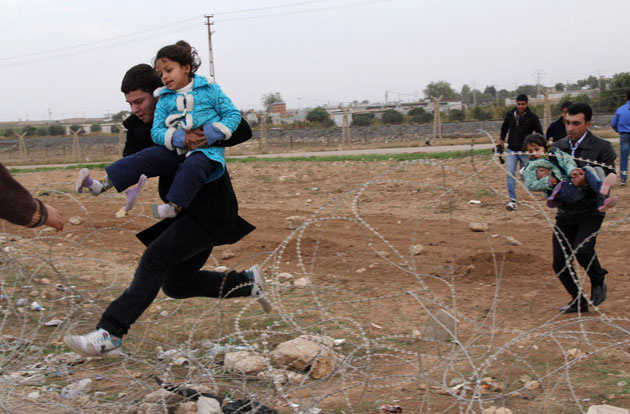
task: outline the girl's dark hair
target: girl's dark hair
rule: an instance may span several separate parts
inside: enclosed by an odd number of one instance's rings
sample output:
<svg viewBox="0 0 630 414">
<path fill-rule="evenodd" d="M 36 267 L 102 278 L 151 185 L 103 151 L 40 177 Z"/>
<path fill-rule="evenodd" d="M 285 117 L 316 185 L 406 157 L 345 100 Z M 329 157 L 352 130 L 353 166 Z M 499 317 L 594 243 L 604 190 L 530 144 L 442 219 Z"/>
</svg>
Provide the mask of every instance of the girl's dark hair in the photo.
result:
<svg viewBox="0 0 630 414">
<path fill-rule="evenodd" d="M 190 74 L 191 76 L 196 72 L 200 65 L 201 61 L 195 49 L 189 45 L 186 41 L 180 40 L 175 44 L 166 46 L 160 49 L 154 59 L 154 68 L 157 61 L 162 58 L 167 58 L 178 63 L 183 66 L 188 64 L 190 67 Z"/>
<path fill-rule="evenodd" d="M 539 134 L 532 134 L 528 136 L 527 136 L 524 142 L 523 146 L 522 151 L 526 152 L 527 150 L 527 145 L 530 144 L 535 144 L 544 148 L 545 148 L 545 152 L 549 150 L 549 144 L 545 137 Z"/>
</svg>

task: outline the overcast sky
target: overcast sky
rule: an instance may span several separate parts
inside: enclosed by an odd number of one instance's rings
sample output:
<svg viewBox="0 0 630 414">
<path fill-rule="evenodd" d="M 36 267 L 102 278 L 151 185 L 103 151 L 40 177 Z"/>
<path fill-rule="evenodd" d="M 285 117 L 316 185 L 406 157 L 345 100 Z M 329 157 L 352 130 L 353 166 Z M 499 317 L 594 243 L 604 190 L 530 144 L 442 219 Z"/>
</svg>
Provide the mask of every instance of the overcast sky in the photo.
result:
<svg viewBox="0 0 630 414">
<path fill-rule="evenodd" d="M 430 81 L 447 80 L 458 91 L 465 82 L 482 90 L 487 85 L 510 89 L 524 83 L 536 84 L 535 71 L 543 71 L 542 83 L 548 85 L 585 78 L 590 74 L 609 76 L 630 69 L 627 22 L 630 11 L 629 0 L 536 0 L 518 1 L 492 0 L 389 0 L 190 0 L 178 2 L 161 0 L 94 1 L 90 0 L 0 0 L 0 71 L 3 83 L 0 105 L 0 121 L 54 119 L 83 116 L 96 117 L 128 108 L 119 87 L 124 72 L 135 63 L 150 63 L 159 48 L 183 38 L 199 50 L 203 63 L 198 73 L 208 75 L 208 40 L 204 15 L 215 14 L 212 37 L 217 81 L 239 109 L 261 108 L 262 94 L 279 91 L 289 107 L 306 107 L 357 100 L 384 101 L 387 90 L 390 100 L 413 100 Z"/>
</svg>

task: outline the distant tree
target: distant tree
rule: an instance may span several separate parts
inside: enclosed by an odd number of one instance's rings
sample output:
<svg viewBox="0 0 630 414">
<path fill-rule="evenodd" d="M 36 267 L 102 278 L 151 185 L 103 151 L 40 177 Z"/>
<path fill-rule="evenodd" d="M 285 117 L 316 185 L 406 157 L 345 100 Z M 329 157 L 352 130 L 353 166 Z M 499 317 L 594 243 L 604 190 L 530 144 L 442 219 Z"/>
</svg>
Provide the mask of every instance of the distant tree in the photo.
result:
<svg viewBox="0 0 630 414">
<path fill-rule="evenodd" d="M 385 124 L 400 124 L 403 122 L 404 118 L 403 114 L 393 109 L 389 109 L 384 111 L 381 117 L 381 121 Z"/>
<path fill-rule="evenodd" d="M 111 125 L 110 129 L 111 133 L 118 133 L 120 130 L 120 128 L 116 125 Z"/>
<path fill-rule="evenodd" d="M 593 89 L 598 87 L 599 83 L 599 79 L 596 77 L 592 75 L 591 74 L 588 78 L 579 80 L 576 83 L 580 88 Z"/>
<path fill-rule="evenodd" d="M 474 119 L 484 121 L 482 120 L 487 120 L 492 119 L 492 115 L 491 113 L 484 110 L 479 106 L 475 106 L 472 110 L 472 115 Z"/>
<path fill-rule="evenodd" d="M 80 131 L 80 134 L 84 132 L 82 129 L 82 126 L 81 126 L 77 124 L 72 124 L 69 128 L 71 131 L 75 132 Z"/>
<path fill-rule="evenodd" d="M 39 136 L 45 136 L 49 135 L 49 128 L 45 126 L 41 126 L 43 127 L 38 127 L 37 130 L 36 135 Z"/>
<path fill-rule="evenodd" d="M 278 92 L 274 92 L 276 93 L 271 93 L 263 94 L 261 100 L 266 110 L 269 111 L 270 106 L 275 103 L 282 102 L 283 102 L 282 95 Z"/>
<path fill-rule="evenodd" d="M 425 97 L 437 97 L 442 96 L 444 100 L 454 100 L 458 98 L 457 92 L 451 87 L 450 83 L 444 81 L 430 82 L 424 90 Z"/>
<path fill-rule="evenodd" d="M 511 96 L 515 96 L 514 92 L 509 91 L 505 89 L 501 89 L 498 93 L 499 97 L 499 100 L 501 103 L 505 101 L 505 99 L 510 97 Z"/>
<path fill-rule="evenodd" d="M 626 101 L 625 92 L 630 89 L 630 72 L 620 72 L 622 73 L 615 74 L 606 89 L 601 92 L 599 98 L 597 99 L 598 109 L 603 111 L 612 112 Z"/>
<path fill-rule="evenodd" d="M 491 85 L 490 86 L 486 86 L 486 87 L 483 92 L 483 95 L 486 95 L 490 97 L 494 97 L 497 95 L 497 91 L 495 87 Z"/>
<path fill-rule="evenodd" d="M 565 85 L 561 82 L 559 82 L 554 85 L 554 89 L 559 92 L 561 92 L 565 90 Z"/>
<path fill-rule="evenodd" d="M 411 121 L 415 123 L 427 123 L 432 121 L 433 119 L 433 114 L 426 111 L 424 108 L 420 107 L 416 107 L 409 111 L 408 114 L 411 118 Z"/>
<path fill-rule="evenodd" d="M 102 130 L 102 128 L 100 124 L 92 124 L 90 127 L 90 132 L 94 133 L 97 132 L 101 132 Z"/>
<path fill-rule="evenodd" d="M 525 94 L 529 97 L 535 97 L 538 89 L 536 85 L 526 84 L 527 85 L 522 85 L 518 87 L 515 91 L 515 96 L 517 96 L 520 94 Z"/>
<path fill-rule="evenodd" d="M 580 94 L 569 97 L 568 96 L 566 100 L 568 100 L 574 103 L 580 103 L 591 104 L 591 99 L 589 95 L 585 93 L 580 93 Z"/>
<path fill-rule="evenodd" d="M 322 124 L 326 122 L 328 120 L 330 120 L 330 116 L 326 109 L 320 106 L 315 108 L 308 112 L 306 116 L 306 120 L 310 122 L 320 123 Z"/>
<path fill-rule="evenodd" d="M 63 126 L 56 124 L 54 125 L 50 125 L 48 128 L 48 134 L 52 136 L 57 136 L 66 134 L 65 133 L 65 129 Z"/>
<path fill-rule="evenodd" d="M 363 104 L 369 104 L 370 101 L 366 99 L 360 102 Z"/>
<path fill-rule="evenodd" d="M 5 130 L 4 128 L 3 134 L 5 137 L 9 137 L 14 135 L 15 134 L 15 130 L 12 128 L 6 128 Z"/>
<path fill-rule="evenodd" d="M 121 121 L 128 117 L 130 115 L 130 111 L 124 110 L 123 110 L 119 112 L 113 115 L 112 115 L 111 119 L 115 121 Z"/>
<path fill-rule="evenodd" d="M 26 136 L 32 136 L 37 134 L 37 128 L 33 126 L 29 125 L 23 127 L 21 132 L 24 133 L 26 133 Z"/>
<path fill-rule="evenodd" d="M 452 109 L 449 113 L 448 117 L 449 121 L 463 121 L 465 118 L 465 112 L 462 110 L 456 109 Z"/>
<path fill-rule="evenodd" d="M 353 114 L 352 117 L 352 126 L 370 126 L 375 116 L 373 113 L 361 113 L 359 114 Z"/>
</svg>

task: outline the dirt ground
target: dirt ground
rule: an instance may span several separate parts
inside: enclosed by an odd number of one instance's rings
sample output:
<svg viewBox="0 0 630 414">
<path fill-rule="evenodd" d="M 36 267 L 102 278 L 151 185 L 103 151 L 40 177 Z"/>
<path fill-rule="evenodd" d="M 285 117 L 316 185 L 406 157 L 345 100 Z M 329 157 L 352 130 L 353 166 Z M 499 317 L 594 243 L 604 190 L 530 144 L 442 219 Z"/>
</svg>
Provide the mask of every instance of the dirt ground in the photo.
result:
<svg viewBox="0 0 630 414">
<path fill-rule="evenodd" d="M 72 374 L 47 375 L 44 386 L 10 384 L 2 401 L 17 412 L 104 412 L 131 410 L 144 395 L 159 388 L 150 377 L 158 373 L 173 382 L 203 384 L 228 398 L 252 397 L 285 413 L 317 406 L 326 413 L 379 412 L 381 404 L 399 405 L 405 412 L 482 412 L 483 408 L 505 406 L 518 413 L 585 413 L 590 405 L 603 403 L 630 408 L 630 363 L 628 357 L 628 327 L 630 260 L 626 244 L 630 234 L 627 212 L 630 190 L 616 186 L 613 190 L 621 204 L 607 216 L 597 241 L 599 259 L 608 271 L 608 298 L 600 307 L 582 315 L 560 315 L 557 309 L 570 299 L 551 271 L 551 246 L 554 211 L 545 207 L 541 196 L 518 188 L 519 208 L 513 212 L 506 211 L 505 173 L 488 156 L 445 160 L 347 162 L 231 162 L 229 168 L 242 215 L 258 229 L 235 245 L 217 247 L 207 265 L 241 269 L 260 262 L 264 267 L 274 312 L 264 315 L 251 299 L 207 299 L 169 300 L 162 293 L 124 340 L 127 357 L 121 360 L 90 360 L 72 367 Z M 140 203 L 126 218 L 114 218 L 125 197 L 112 191 L 98 197 L 72 192 L 76 169 L 20 174 L 16 177 L 43 200 L 60 208 L 66 218 L 81 217 L 81 224 L 68 224 L 62 233 L 23 229 L 2 223 L 0 265 L 6 297 L 38 300 L 45 312 L 18 311 L 12 301 L 3 302 L 1 373 L 30 369 L 46 355 L 67 352 L 60 340 L 64 333 L 91 330 L 103 310 L 127 285 L 144 248 L 133 234 L 155 222 L 149 215 L 151 202 L 157 202 L 157 179 L 150 180 Z M 335 373 L 325 378 L 284 385 L 225 371 L 219 359 L 207 356 L 207 340 L 217 344 L 253 346 L 266 358 L 279 342 L 303 334 L 322 334 L 346 341 L 336 351 L 340 357 Z M 423 340 L 423 329 L 442 309 L 458 321 L 452 338 L 444 342 Z M 63 386 L 82 378 L 96 379 L 88 396 L 79 402 L 55 397 Z M 182 351 L 189 362 L 181 366 L 157 357 L 157 347 Z M 17 356 L 6 349 L 14 338 L 26 339 L 36 347 Z M 308 221 L 296 230 L 287 229 L 286 218 L 300 215 Z M 591 287 L 582 269 L 577 270 L 588 297 Z M 64 322 L 58 327 L 46 327 L 42 324 L 55 316 Z M 311 285 L 297 288 L 291 282 L 305 276 Z M 485 231 L 471 231 L 471 222 L 487 226 Z M 26 395 L 41 388 L 40 399 L 28 399 Z M 415 255 L 412 247 L 420 245 L 422 251 Z"/>
</svg>

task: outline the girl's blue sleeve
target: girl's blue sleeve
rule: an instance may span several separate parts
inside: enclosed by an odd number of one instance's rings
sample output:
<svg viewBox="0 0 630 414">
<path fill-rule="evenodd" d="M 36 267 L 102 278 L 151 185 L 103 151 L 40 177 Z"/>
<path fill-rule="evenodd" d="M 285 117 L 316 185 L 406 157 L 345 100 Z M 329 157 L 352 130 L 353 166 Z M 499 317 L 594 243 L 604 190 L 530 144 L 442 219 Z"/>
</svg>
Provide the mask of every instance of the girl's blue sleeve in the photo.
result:
<svg viewBox="0 0 630 414">
<path fill-rule="evenodd" d="M 555 155 L 559 165 L 563 171 L 565 175 L 561 178 L 565 178 L 569 176 L 570 172 L 578 167 L 573 157 L 569 154 L 555 148 L 554 149 L 553 154 Z"/>
<path fill-rule="evenodd" d="M 214 90 L 213 97 L 214 101 L 212 104 L 220 118 L 220 122 L 214 122 L 213 125 L 223 133 L 226 139 L 231 137 L 231 135 L 237 128 L 241 120 L 241 113 L 234 105 L 227 95 L 225 95 L 218 84 L 213 84 L 212 86 Z"/>
</svg>

